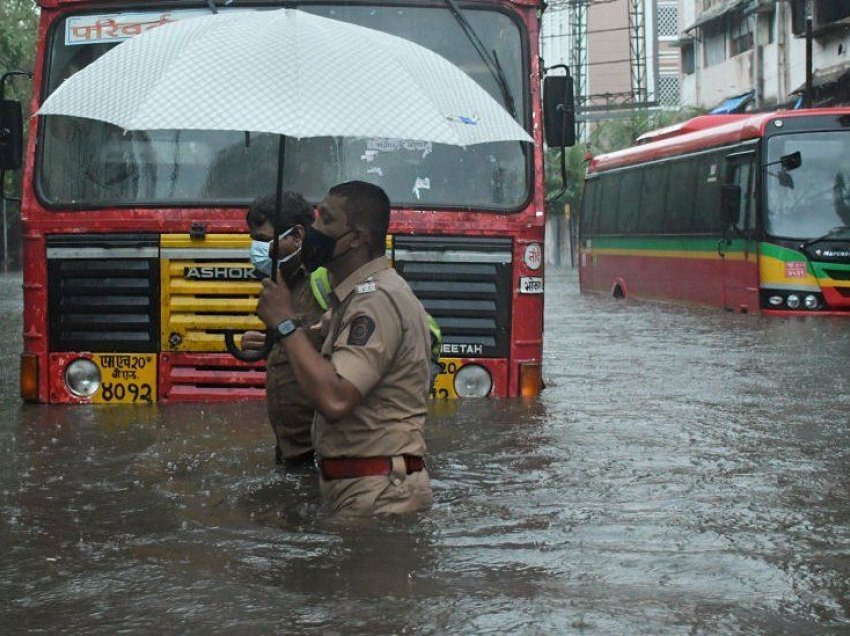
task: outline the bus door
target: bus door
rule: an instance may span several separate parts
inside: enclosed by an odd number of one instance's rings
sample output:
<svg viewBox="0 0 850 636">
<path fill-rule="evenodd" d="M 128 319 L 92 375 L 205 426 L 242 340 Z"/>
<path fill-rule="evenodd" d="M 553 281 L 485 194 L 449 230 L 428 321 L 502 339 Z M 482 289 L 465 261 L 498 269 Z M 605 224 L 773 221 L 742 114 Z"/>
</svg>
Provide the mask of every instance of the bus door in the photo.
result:
<svg viewBox="0 0 850 636">
<path fill-rule="evenodd" d="M 718 243 L 718 252 L 723 262 L 722 268 L 723 272 L 724 305 L 727 310 L 744 313 L 759 311 L 759 281 L 756 233 L 756 215 L 754 195 L 755 153 L 754 149 L 727 155 L 726 160 L 725 183 L 740 187 L 740 203 L 738 219 L 735 223 L 723 229 L 723 233 Z"/>
</svg>

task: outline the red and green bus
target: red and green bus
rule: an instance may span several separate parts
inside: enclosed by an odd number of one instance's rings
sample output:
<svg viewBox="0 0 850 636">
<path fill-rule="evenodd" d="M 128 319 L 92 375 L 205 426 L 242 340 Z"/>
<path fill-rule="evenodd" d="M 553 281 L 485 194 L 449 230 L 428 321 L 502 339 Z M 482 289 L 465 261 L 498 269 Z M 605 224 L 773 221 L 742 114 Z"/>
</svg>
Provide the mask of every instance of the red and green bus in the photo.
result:
<svg viewBox="0 0 850 636">
<path fill-rule="evenodd" d="M 579 227 L 579 273 L 581 290 L 631 298 L 675 301 L 771 315 L 850 315 L 850 109 L 822 109 L 738 115 L 703 116 L 642 136 L 637 146 L 593 158 L 588 167 Z"/>
<path fill-rule="evenodd" d="M 24 345 L 21 367 L 22 396 L 29 401 L 59 403 L 107 403 L 233 400 L 263 397 L 264 366 L 239 362 L 225 351 L 224 332 L 261 327 L 254 313 L 259 284 L 252 276 L 244 214 L 253 197 L 274 191 L 275 137 L 268 134 L 178 130 L 124 131 L 106 123 L 67 117 L 33 117 L 23 163 Z M 538 143 L 505 142 L 462 148 L 407 140 L 331 138 L 288 139 L 284 185 L 316 203 L 334 183 L 358 178 L 382 185 L 393 203 L 389 257 L 442 328 L 442 371 L 434 387 L 437 397 L 534 395 L 541 389 L 544 199 L 537 0 L 316 2 L 285 2 L 287 6 L 397 34 L 433 49 L 462 68 L 510 109 Z M 38 0 L 41 10 L 32 112 L 63 80 L 127 38 L 169 22 L 216 11 L 269 9 L 284 6 L 282 2 Z"/>
</svg>

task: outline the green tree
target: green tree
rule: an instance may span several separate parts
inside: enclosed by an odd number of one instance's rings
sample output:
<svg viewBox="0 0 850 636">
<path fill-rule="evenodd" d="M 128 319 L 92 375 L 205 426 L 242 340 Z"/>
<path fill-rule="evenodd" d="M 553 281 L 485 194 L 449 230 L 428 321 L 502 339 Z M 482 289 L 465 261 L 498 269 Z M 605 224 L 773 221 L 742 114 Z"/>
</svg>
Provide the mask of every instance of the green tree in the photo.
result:
<svg viewBox="0 0 850 636">
<path fill-rule="evenodd" d="M 33 0 L 1 0 L 0 5 L 0 75 L 9 70 L 33 71 L 34 66 L 38 28 L 38 9 Z M 23 77 L 7 81 L 4 98 L 20 101 L 23 106 L 25 123 L 29 121 L 29 110 L 32 94 L 32 83 Z M 14 258 L 19 252 L 20 238 L 20 209 L 17 201 L 9 201 L 7 207 L 7 226 L 10 257 Z M 1 185 L 4 193 L 19 193 L 21 186 L 20 171 L 6 173 L 4 181 Z"/>
<path fill-rule="evenodd" d="M 676 111 L 647 111 L 637 112 L 627 119 L 603 122 L 596 126 L 590 134 L 589 146 L 592 153 L 597 154 L 618 150 L 634 145 L 639 137 L 649 131 L 666 127 L 702 114 L 699 110 L 687 108 Z"/>
</svg>

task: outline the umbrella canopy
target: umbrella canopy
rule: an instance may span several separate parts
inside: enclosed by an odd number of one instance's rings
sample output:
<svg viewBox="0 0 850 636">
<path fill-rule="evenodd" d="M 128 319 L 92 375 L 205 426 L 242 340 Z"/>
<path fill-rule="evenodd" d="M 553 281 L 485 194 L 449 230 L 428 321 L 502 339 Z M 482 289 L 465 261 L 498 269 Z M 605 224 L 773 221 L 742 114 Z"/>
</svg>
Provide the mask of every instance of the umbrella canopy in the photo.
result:
<svg viewBox="0 0 850 636">
<path fill-rule="evenodd" d="M 420 45 L 379 31 L 291 9 L 264 11 L 238 11 L 183 20 L 153 29 L 124 42 L 64 82 L 43 104 L 38 114 L 66 115 L 106 121 L 128 130 L 186 129 L 268 132 L 294 137 L 334 136 L 400 138 L 463 146 L 496 141 L 534 141 L 525 130 L 479 85 L 455 65 Z"/>
</svg>

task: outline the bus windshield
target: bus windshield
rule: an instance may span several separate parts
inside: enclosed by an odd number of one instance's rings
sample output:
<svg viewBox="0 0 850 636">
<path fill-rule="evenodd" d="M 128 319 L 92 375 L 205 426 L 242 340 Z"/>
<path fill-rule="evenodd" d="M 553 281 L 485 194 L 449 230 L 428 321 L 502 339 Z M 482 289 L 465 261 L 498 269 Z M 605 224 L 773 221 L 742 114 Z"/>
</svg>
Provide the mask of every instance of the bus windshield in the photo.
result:
<svg viewBox="0 0 850 636">
<path fill-rule="evenodd" d="M 770 236 L 805 240 L 824 236 L 837 227 L 850 226 L 850 132 L 834 131 L 791 134 L 772 137 L 767 145 L 767 164 L 765 176 L 766 188 L 766 230 Z M 801 167 L 786 171 L 779 162 L 782 157 L 800 151 Z"/>
<path fill-rule="evenodd" d="M 269 134 L 213 131 L 163 130 L 126 132 L 109 124 L 86 119 L 54 116 L 45 117 L 38 161 L 38 189 L 41 200 L 50 207 L 90 207 L 124 205 L 243 205 L 274 189 L 278 136 Z M 357 178 L 382 185 L 395 205 L 428 208 L 444 207 L 509 212 L 517 209 L 527 200 L 530 184 L 530 165 L 520 142 L 488 143 L 465 148 L 406 140 L 320 137 L 307 139 L 287 139 L 284 187 L 302 192 L 308 200 L 318 201 L 332 184 Z M 448 9 L 417 7 L 304 5 L 303 10 L 389 32 L 431 48 L 464 70 L 502 103 L 501 90 Z M 522 124 L 528 120 L 521 23 L 496 10 L 465 10 L 465 14 L 487 47 L 497 52 Z M 116 44 L 112 41 L 74 39 L 69 16 L 60 21 L 52 35 L 49 56 L 48 92 Z"/>
</svg>

